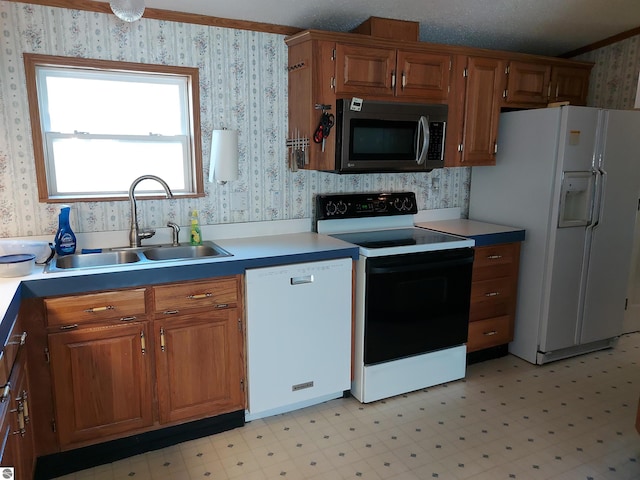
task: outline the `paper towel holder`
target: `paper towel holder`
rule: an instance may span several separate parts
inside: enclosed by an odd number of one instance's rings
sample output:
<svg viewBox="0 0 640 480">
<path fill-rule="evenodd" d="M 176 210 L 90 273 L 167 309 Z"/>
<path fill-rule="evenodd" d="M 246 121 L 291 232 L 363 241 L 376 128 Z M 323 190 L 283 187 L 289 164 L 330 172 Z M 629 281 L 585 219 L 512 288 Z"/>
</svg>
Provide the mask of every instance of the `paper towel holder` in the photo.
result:
<svg viewBox="0 0 640 480">
<path fill-rule="evenodd" d="M 229 130 L 225 128 L 219 130 L 213 130 L 212 134 L 210 158 L 209 182 L 216 182 L 221 185 L 225 184 L 229 181 L 237 180 L 238 176 L 238 132 L 234 130 Z"/>
</svg>

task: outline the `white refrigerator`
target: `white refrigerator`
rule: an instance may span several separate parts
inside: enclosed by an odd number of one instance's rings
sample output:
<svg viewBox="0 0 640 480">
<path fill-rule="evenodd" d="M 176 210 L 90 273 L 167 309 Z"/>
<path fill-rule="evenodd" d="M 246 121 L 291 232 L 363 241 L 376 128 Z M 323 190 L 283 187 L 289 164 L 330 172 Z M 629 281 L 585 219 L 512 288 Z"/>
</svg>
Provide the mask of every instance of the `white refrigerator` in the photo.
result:
<svg viewBox="0 0 640 480">
<path fill-rule="evenodd" d="M 539 364 L 612 346 L 621 333 L 626 299 L 626 289 L 630 268 L 635 219 L 639 206 L 640 174 L 640 112 L 604 110 L 586 107 L 565 106 L 560 107 L 501 113 L 496 166 L 472 168 L 469 219 L 523 227 L 526 231 L 522 246 L 514 338 L 508 347 L 510 352 L 530 362 Z"/>
</svg>

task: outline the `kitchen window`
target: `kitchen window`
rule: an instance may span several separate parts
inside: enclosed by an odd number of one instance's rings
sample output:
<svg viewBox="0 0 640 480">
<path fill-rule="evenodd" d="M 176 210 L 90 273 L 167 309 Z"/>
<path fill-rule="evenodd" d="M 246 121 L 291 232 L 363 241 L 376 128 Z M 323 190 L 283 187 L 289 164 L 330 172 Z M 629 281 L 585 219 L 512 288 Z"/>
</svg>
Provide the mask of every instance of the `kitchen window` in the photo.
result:
<svg viewBox="0 0 640 480">
<path fill-rule="evenodd" d="M 175 196 L 203 196 L 202 159 L 199 117 L 198 68 L 192 68 L 25 54 L 25 65 L 39 197 L 42 202 L 96 201 L 126 199 L 131 181 L 144 174 L 155 174 L 167 182 Z M 164 195 L 164 191 L 137 189 L 144 195 Z M 149 188 L 160 188 L 153 183 Z"/>
</svg>

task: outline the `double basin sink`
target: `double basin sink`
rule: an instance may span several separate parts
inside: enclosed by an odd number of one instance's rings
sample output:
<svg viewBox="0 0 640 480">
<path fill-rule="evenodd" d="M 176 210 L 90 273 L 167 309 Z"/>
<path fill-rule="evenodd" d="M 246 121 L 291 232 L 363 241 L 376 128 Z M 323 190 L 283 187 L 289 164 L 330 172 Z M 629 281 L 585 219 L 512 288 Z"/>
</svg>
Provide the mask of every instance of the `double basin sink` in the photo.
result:
<svg viewBox="0 0 640 480">
<path fill-rule="evenodd" d="M 73 254 L 54 258 L 45 269 L 45 272 L 55 272 L 73 270 L 147 263 L 201 259 L 207 259 L 232 256 L 231 254 L 214 243 L 206 240 L 201 246 L 183 245 L 174 246 L 170 244 L 162 245 L 154 245 L 138 247 L 125 247 L 105 249 L 97 253 Z"/>
</svg>

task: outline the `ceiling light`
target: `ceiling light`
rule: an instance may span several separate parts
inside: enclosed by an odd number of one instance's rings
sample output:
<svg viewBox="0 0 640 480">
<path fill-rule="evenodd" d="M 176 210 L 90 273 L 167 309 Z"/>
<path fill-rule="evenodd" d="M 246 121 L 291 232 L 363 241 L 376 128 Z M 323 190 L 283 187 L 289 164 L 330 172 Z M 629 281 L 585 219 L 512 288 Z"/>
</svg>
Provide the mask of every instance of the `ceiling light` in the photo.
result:
<svg viewBox="0 0 640 480">
<path fill-rule="evenodd" d="M 132 22 L 139 20 L 143 15 L 145 8 L 144 0 L 110 0 L 110 6 L 114 14 L 123 21 Z"/>
</svg>

